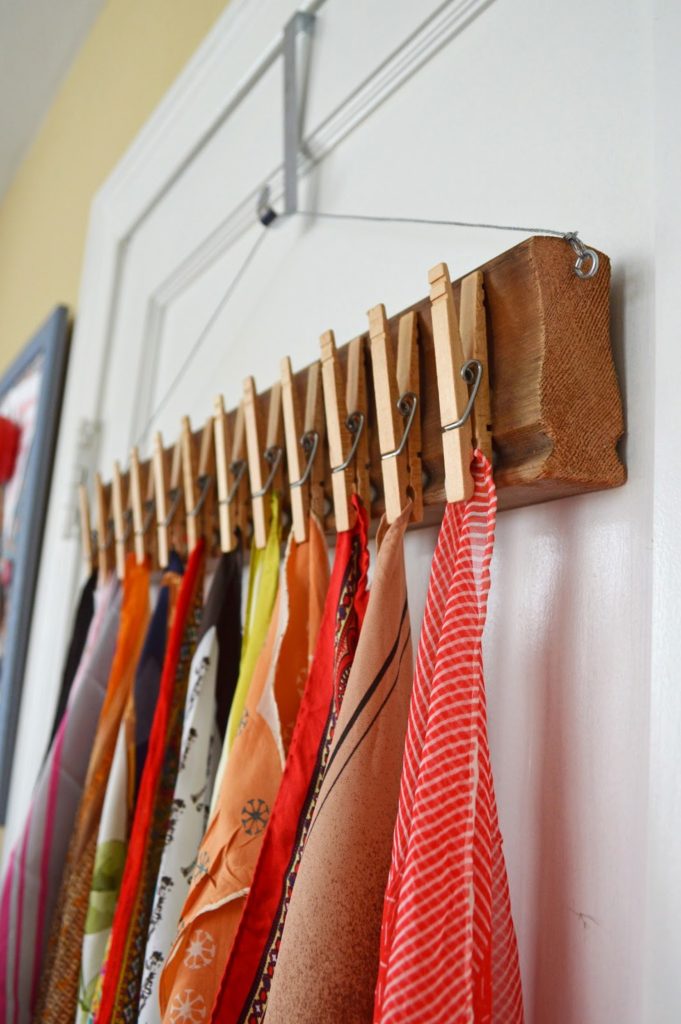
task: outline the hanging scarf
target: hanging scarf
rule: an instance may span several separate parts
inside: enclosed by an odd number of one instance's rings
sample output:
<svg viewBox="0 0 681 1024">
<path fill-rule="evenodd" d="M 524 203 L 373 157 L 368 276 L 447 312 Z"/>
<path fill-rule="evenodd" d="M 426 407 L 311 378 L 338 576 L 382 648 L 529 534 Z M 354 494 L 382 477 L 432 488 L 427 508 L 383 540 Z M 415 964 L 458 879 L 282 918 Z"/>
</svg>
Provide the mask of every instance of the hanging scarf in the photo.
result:
<svg viewBox="0 0 681 1024">
<path fill-rule="evenodd" d="M 90 575 L 83 588 L 78 604 L 74 624 L 64 668 L 48 746 L 48 751 L 52 744 L 67 707 L 70 694 L 85 648 L 91 623 L 95 612 L 95 595 L 97 584 L 97 571 L 95 568 Z"/>
<path fill-rule="evenodd" d="M 383 901 L 390 865 L 392 840 L 398 802 L 403 751 L 413 677 L 413 660 L 404 559 L 404 535 L 411 513 L 410 504 L 389 528 L 384 520 L 379 529 L 379 551 L 362 630 L 336 726 L 334 738 L 291 898 L 267 1003 L 266 1024 L 318 1024 L 322 1021 L 362 1024 L 371 1020 L 377 972 Z"/>
<path fill-rule="evenodd" d="M 201 539 L 191 553 L 179 591 L 174 619 L 167 646 L 157 704 L 136 806 L 119 897 L 114 917 L 101 991 L 101 1004 L 96 1009 L 96 1021 L 100 1024 L 111 1021 L 135 1020 L 142 976 L 144 952 L 157 875 L 169 822 L 174 788 L 178 769 L 183 715 L 191 660 L 196 646 L 202 606 L 205 542 Z"/>
<path fill-rule="evenodd" d="M 149 573 L 146 565 L 138 566 L 131 554 L 126 563 L 120 624 L 114 658 L 99 719 L 75 827 L 71 836 L 58 909 L 55 914 L 48 952 L 48 962 L 42 978 L 36 1019 L 47 1024 L 72 1024 L 76 1012 L 81 950 L 97 841 L 97 836 L 108 776 L 113 758 L 121 718 L 132 684 L 149 616 Z"/>
<path fill-rule="evenodd" d="M 171 823 L 167 835 L 157 879 L 144 960 L 144 973 L 140 992 L 137 1021 L 141 1024 L 160 1024 L 159 995 L 159 978 L 162 966 L 171 946 L 196 863 L 197 852 L 208 821 L 209 804 L 228 713 L 237 680 L 241 643 L 241 600 L 242 554 L 240 549 L 222 555 L 215 573 L 201 621 L 201 635 L 192 662 L 185 706 L 179 769 L 174 792 Z"/>
<path fill-rule="evenodd" d="M 283 775 L 265 835 L 250 890 L 211 1019 L 222 1022 L 262 1020 L 281 939 L 282 930 L 301 855 L 324 774 L 367 603 L 367 515 L 355 497 L 356 519 L 353 528 L 338 535 L 335 558 L 312 664 L 300 706 Z"/>
<path fill-rule="evenodd" d="M 215 803 L 226 765 L 229 751 L 240 726 L 255 666 L 265 641 L 271 620 L 279 579 L 279 556 L 281 540 L 280 527 L 280 498 L 274 491 L 271 497 L 270 526 L 265 546 L 261 549 L 251 545 L 247 603 L 238 679 L 228 718 L 227 728 L 221 753 L 210 809 L 211 818 L 215 809 Z"/>
<path fill-rule="evenodd" d="M 103 805 L 83 938 L 76 1024 L 86 1024 L 92 1007 L 92 1000 L 103 962 L 125 863 L 129 829 L 136 797 L 136 781 L 143 766 L 155 703 L 157 699 L 168 629 L 180 580 L 181 563 L 176 559 L 175 571 L 164 574 L 133 684 L 120 727 Z"/>
<path fill-rule="evenodd" d="M 98 586 L 94 596 L 94 611 L 81 659 L 71 688 L 67 706 L 39 776 L 22 831 L 9 857 L 3 881 L 0 909 L 0 1020 L 3 1024 L 28 1022 L 34 1010 L 46 947 L 69 844 L 84 786 L 98 719 L 104 698 L 104 683 L 111 670 L 119 627 L 122 594 L 114 577 Z"/>
<path fill-rule="evenodd" d="M 208 1012 L 212 1008 L 248 892 L 270 813 L 283 772 L 285 735 L 290 737 L 318 632 L 329 575 L 326 545 L 318 522 L 311 520 L 309 540 L 299 545 L 290 535 L 279 593 L 266 644 L 257 663 L 248 695 L 242 726 L 232 746 L 211 824 L 202 842 L 193 883 L 182 911 L 182 923 L 163 972 L 161 984 L 161 1009 L 165 1020 L 174 1022 L 187 1002 Z"/>
<path fill-rule="evenodd" d="M 522 1024 L 523 1014 L 518 958 L 489 758 L 481 645 L 486 610 L 495 524 L 496 500 L 490 463 L 477 451 L 473 463 L 475 489 L 471 500 L 447 506 L 434 557 L 417 660 L 392 858 L 384 909 L 374 1017 L 375 1024 L 459 1024 Z"/>
</svg>

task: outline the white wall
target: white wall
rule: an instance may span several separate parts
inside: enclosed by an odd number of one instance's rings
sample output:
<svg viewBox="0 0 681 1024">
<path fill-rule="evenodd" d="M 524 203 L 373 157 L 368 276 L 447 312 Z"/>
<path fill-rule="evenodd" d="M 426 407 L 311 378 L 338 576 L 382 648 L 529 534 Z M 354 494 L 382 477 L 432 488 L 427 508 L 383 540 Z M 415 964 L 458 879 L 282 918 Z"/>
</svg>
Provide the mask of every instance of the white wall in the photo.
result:
<svg viewBox="0 0 681 1024">
<path fill-rule="evenodd" d="M 681 8 L 669 0 L 658 0 L 655 5 L 655 380 L 655 444 L 650 456 L 654 474 L 652 645 L 652 669 L 650 679 L 650 787 L 648 823 L 647 918 L 643 939 L 645 972 L 643 1020 L 664 1024 L 676 1024 L 681 1018 L 681 985 L 678 961 L 680 941 L 681 899 L 681 689 L 678 678 L 681 659 L 681 635 L 679 628 L 681 533 L 678 526 L 681 491 L 675 440 L 681 428 L 681 407 L 679 403 L 681 296 L 679 291 L 678 246 L 681 235 L 681 203 L 678 170 L 681 165 L 681 138 L 678 127 L 679 69 L 678 57 L 681 40 Z"/>
<path fill-rule="evenodd" d="M 628 484 L 623 489 L 503 514 L 500 518 L 486 648 L 491 743 L 521 954 L 528 1021 L 544 1024 L 626 1024 L 679 1019 L 680 991 L 675 960 L 657 999 L 660 959 L 644 957 L 644 934 L 653 951 L 667 898 L 646 863 L 668 866 L 661 853 L 673 826 L 665 817 L 679 770 L 669 771 L 680 716 L 668 641 L 678 583 L 661 554 L 653 563 L 653 530 L 673 534 L 673 518 L 653 518 L 653 496 L 665 490 L 666 450 L 652 444 L 661 399 L 679 366 L 674 340 L 657 350 L 658 378 L 654 380 L 655 316 L 671 330 L 674 296 L 655 299 L 655 235 L 671 249 L 675 236 L 663 227 L 679 164 L 653 140 L 672 131 L 680 80 L 668 31 L 679 26 L 671 3 L 659 2 L 661 21 L 654 27 L 652 2 L 524 0 L 505 2 L 373 0 L 370 4 L 329 0 L 320 10 L 305 131 L 321 161 L 302 183 L 302 203 L 319 209 L 462 219 L 574 229 L 612 257 L 613 345 L 626 396 Z M 15 834 L 36 770 L 34 751 L 49 728 L 48 686 L 55 693 L 54 656 L 65 631 L 56 558 L 73 565 L 75 541 L 62 538 L 78 417 L 102 418 L 99 463 L 104 470 L 127 449 L 212 311 L 255 236 L 249 196 L 280 164 L 280 67 L 275 65 L 237 112 L 222 120 L 229 96 L 295 7 L 292 0 L 235 0 L 204 49 L 102 193 L 95 206 L 49 534 L 53 541 L 41 576 L 36 629 L 22 714 L 8 829 Z M 315 358 L 320 331 L 332 326 L 342 342 L 365 328 L 365 310 L 381 300 L 394 313 L 426 292 L 428 267 L 445 258 L 456 277 L 521 239 L 510 233 L 426 227 L 297 221 L 275 224 L 238 292 L 214 322 L 199 355 L 156 422 L 170 439 L 183 412 L 202 422 L 218 389 L 235 405 L 246 372 L 266 388 L 277 375 L 280 356 L 290 354 L 296 368 Z M 407 539 L 412 615 L 420 619 L 435 533 L 423 530 Z M 359 101 L 368 115 L 347 134 L 355 109 L 344 100 L 368 79 Z M 665 922 L 667 950 L 679 949 L 679 913 Z M 648 830 L 651 765 L 655 774 L 653 818 Z M 103 383 L 85 395 L 74 376 Z M 400 76 L 401 54 L 412 73 L 390 94 Z M 654 78 L 654 32 L 661 67 Z M 677 509 L 676 493 L 668 493 L 665 508 Z M 651 697 L 656 740 L 650 750 Z"/>
</svg>

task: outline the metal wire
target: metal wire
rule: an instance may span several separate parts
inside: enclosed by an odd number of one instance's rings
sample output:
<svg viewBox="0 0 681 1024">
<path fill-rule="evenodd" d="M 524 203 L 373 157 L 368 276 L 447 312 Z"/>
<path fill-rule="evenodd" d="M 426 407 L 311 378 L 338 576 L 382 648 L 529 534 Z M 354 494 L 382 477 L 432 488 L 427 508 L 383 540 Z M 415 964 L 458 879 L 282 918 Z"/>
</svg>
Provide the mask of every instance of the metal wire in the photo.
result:
<svg viewBox="0 0 681 1024">
<path fill-rule="evenodd" d="M 258 201 L 257 216 L 263 227 L 211 313 L 160 400 L 149 417 L 137 441 L 138 445 L 145 440 L 152 426 L 181 382 L 187 370 L 199 352 L 212 327 L 229 302 L 269 232 L 265 229 L 276 219 L 292 218 L 297 216 L 325 220 L 421 225 L 506 231 L 534 234 L 563 238 L 573 249 L 577 256 L 574 271 L 582 280 L 594 277 L 598 270 L 599 264 L 598 254 L 580 240 L 577 232 L 564 232 L 557 229 L 448 219 L 323 211 L 300 210 L 290 213 L 277 213 L 269 204 L 269 189 L 264 189 Z M 341 467 L 335 467 L 334 472 L 340 471 Z"/>
</svg>

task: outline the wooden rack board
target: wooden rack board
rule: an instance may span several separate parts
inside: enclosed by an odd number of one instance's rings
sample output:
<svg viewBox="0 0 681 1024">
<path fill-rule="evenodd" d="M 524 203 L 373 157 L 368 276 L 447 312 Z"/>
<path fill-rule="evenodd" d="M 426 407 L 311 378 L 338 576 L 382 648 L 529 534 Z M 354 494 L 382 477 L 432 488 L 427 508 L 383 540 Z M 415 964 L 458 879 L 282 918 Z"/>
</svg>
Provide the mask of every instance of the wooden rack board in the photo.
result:
<svg viewBox="0 0 681 1024">
<path fill-rule="evenodd" d="M 525 506 L 577 494 L 621 486 L 627 476 L 616 446 L 624 430 L 622 403 L 611 351 L 609 305 L 610 262 L 601 252 L 599 270 L 592 279 L 581 279 L 573 273 L 574 254 L 563 238 L 532 237 L 483 265 L 488 342 L 488 367 L 490 379 L 495 476 L 500 509 Z M 444 472 L 429 297 L 425 297 L 409 308 L 417 314 L 422 445 L 424 525 L 440 522 L 444 506 Z M 375 519 L 383 513 L 382 479 L 371 369 L 367 362 L 369 471 L 372 488 L 371 517 Z M 304 407 L 307 367 L 297 370 L 292 381 L 300 403 Z M 390 341 L 397 350 L 399 319 L 407 309 L 389 318 Z M 264 423 L 269 405 L 270 391 L 260 391 L 256 399 Z M 316 456 L 325 458 L 325 493 L 331 498 L 326 446 Z M 345 367 L 348 345 L 339 346 L 339 358 Z M 460 282 L 453 282 L 454 299 L 458 307 Z M 334 529 L 331 511 L 326 520 L 327 529 Z M 206 409 L 214 396 L 206 394 Z M 364 356 L 370 360 L 368 344 Z"/>
</svg>

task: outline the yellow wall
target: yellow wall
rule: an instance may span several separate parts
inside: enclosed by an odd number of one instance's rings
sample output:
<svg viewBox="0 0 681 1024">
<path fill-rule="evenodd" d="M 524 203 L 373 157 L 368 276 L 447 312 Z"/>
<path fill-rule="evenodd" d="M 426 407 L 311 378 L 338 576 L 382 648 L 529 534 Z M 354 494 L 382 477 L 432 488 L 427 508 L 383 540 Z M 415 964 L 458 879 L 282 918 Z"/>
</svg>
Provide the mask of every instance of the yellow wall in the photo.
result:
<svg viewBox="0 0 681 1024">
<path fill-rule="evenodd" d="M 63 301 L 75 310 L 91 199 L 226 5 L 227 0 L 108 0 L 77 56 L 11 186 L 0 202 L 0 371 L 6 367 L 55 304 Z"/>
</svg>

